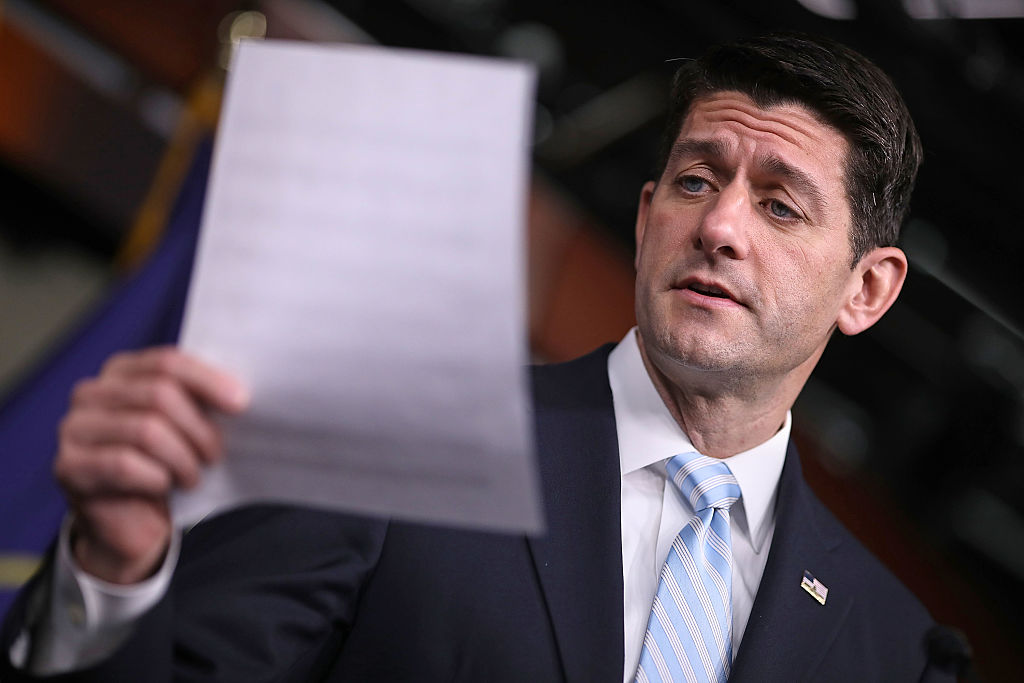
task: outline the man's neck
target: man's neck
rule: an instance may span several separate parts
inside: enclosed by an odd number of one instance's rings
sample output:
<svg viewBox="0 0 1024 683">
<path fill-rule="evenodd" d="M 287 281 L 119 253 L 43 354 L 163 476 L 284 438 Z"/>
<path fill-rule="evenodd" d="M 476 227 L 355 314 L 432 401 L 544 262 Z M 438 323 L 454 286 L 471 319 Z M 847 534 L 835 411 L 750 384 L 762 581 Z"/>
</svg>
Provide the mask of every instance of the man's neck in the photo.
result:
<svg viewBox="0 0 1024 683">
<path fill-rule="evenodd" d="M 786 415 L 818 359 L 814 358 L 807 368 L 798 368 L 780 381 L 759 383 L 747 382 L 741 391 L 727 382 L 711 383 L 688 382 L 668 377 L 650 358 L 638 332 L 638 345 L 644 365 L 659 395 L 672 416 L 685 432 L 696 449 L 702 454 L 717 458 L 725 458 L 747 450 L 770 439 L 784 424 Z"/>
</svg>

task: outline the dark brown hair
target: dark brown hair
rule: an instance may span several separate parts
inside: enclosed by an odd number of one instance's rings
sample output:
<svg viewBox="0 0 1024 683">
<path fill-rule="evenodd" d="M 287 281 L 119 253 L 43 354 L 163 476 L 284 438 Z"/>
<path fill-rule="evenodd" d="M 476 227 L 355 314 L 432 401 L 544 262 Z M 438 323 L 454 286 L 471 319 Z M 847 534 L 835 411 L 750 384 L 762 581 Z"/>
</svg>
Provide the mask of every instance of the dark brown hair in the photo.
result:
<svg viewBox="0 0 1024 683">
<path fill-rule="evenodd" d="M 907 107 L 888 75 L 865 57 L 836 41 L 795 33 L 777 33 L 713 47 L 696 60 L 687 60 L 677 71 L 673 79 L 668 121 L 663 132 L 658 156 L 657 177 L 662 176 L 671 149 L 693 102 L 712 93 L 730 90 L 746 93 L 761 109 L 792 102 L 803 105 L 845 136 L 850 146 L 844 172 L 852 216 L 851 243 L 855 263 L 874 247 L 896 245 L 922 155 L 920 141 Z"/>
</svg>

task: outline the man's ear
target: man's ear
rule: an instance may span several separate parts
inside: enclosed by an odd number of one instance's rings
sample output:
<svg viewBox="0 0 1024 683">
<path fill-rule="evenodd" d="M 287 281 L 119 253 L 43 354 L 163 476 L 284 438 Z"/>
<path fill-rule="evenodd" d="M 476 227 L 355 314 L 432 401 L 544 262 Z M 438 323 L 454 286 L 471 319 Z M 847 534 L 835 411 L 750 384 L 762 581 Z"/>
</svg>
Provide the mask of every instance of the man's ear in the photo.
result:
<svg viewBox="0 0 1024 683">
<path fill-rule="evenodd" d="M 907 258 L 903 251 L 894 247 L 879 247 L 865 255 L 853 269 L 848 299 L 837 317 L 837 325 L 842 334 L 855 335 L 867 329 L 877 322 L 895 301 L 905 280 L 908 268 Z"/>
<path fill-rule="evenodd" d="M 635 230 L 635 258 L 634 265 L 635 269 L 639 269 L 639 262 L 642 242 L 652 199 L 656 186 L 655 181 L 648 181 L 643 186 L 641 190 L 637 211 Z"/>
</svg>

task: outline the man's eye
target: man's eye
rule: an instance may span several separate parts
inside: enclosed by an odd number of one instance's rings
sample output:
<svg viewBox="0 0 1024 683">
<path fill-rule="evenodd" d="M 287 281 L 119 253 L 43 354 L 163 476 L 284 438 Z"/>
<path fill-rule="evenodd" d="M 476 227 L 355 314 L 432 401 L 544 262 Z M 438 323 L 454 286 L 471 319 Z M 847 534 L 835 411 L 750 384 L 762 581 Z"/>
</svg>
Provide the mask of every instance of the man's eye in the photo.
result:
<svg viewBox="0 0 1024 683">
<path fill-rule="evenodd" d="M 768 209 L 775 217 L 782 218 L 792 218 L 796 217 L 796 213 L 788 206 L 779 200 L 772 199 L 768 201 Z"/>
<path fill-rule="evenodd" d="M 687 191 L 696 193 L 706 189 L 707 182 L 702 178 L 698 176 L 683 176 L 678 183 Z"/>
</svg>

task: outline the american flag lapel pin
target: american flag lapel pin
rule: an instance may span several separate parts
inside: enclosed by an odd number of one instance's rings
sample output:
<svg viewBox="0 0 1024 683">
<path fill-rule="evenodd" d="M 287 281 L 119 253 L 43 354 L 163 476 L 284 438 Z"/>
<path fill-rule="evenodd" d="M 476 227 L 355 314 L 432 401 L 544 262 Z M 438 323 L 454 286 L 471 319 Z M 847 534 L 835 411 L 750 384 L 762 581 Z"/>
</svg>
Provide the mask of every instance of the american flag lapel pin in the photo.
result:
<svg viewBox="0 0 1024 683">
<path fill-rule="evenodd" d="M 828 594 L 828 588 L 812 575 L 808 570 L 804 570 L 801 583 L 801 587 L 816 600 L 819 604 L 824 605 Z"/>
</svg>

